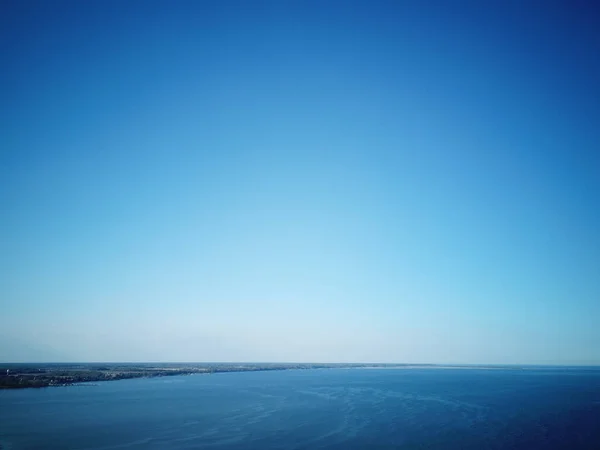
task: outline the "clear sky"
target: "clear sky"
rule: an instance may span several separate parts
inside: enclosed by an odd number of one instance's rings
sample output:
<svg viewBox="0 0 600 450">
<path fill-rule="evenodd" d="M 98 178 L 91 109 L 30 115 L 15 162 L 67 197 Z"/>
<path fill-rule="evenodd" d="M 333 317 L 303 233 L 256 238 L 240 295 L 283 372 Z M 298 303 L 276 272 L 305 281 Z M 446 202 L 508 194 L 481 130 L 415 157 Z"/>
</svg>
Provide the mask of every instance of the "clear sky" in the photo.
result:
<svg viewBox="0 0 600 450">
<path fill-rule="evenodd" d="M 518 1 L 310 2 L 54 1 L 3 1 L 0 8 L 0 361 L 348 361 L 474 363 L 600 364 L 600 12 L 582 2 Z"/>
</svg>

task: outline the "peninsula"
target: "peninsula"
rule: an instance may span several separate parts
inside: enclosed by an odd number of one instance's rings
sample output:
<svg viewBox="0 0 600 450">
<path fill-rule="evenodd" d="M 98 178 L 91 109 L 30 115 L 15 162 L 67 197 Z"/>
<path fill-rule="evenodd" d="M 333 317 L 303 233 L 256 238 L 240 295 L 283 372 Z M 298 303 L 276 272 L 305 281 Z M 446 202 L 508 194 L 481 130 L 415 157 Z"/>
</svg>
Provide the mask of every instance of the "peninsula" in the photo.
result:
<svg viewBox="0 0 600 450">
<path fill-rule="evenodd" d="M 34 363 L 28 364 L 0 364 L 0 389 L 31 388 L 58 386 L 66 386 L 75 384 L 148 377 L 157 377 L 198 374 L 207 374 L 223 372 L 266 371 L 279 370 L 306 369 L 384 367 L 411 367 L 415 365 L 403 364 L 388 364 L 334 363 L 330 364 L 320 363 L 77 363 Z"/>
</svg>

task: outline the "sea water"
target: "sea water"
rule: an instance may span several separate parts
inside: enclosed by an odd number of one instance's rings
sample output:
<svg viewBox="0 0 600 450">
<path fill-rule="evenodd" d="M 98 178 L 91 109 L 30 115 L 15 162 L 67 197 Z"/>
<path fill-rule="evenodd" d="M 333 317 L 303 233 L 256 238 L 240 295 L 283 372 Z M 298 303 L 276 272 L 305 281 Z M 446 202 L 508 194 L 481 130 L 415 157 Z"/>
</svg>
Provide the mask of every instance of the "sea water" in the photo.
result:
<svg viewBox="0 0 600 450">
<path fill-rule="evenodd" d="M 76 386 L 0 391 L 0 447 L 6 449 L 305 449 L 600 449 L 600 368 L 534 368 L 516 369 L 493 368 L 429 369 L 334 369 L 229 373 L 126 380 Z"/>
</svg>

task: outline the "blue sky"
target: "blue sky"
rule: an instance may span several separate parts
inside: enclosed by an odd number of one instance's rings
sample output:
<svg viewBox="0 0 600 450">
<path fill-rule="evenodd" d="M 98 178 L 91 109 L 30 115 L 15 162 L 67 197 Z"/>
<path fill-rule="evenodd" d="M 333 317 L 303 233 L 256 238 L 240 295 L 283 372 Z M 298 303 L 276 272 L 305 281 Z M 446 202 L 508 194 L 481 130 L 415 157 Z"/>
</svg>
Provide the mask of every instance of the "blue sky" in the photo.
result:
<svg viewBox="0 0 600 450">
<path fill-rule="evenodd" d="M 599 11 L 578 2 L 243 2 L 2 2 L 0 36 L 3 69 L 0 74 L 0 361 L 361 361 L 462 363 L 600 364 L 600 52 Z"/>
</svg>

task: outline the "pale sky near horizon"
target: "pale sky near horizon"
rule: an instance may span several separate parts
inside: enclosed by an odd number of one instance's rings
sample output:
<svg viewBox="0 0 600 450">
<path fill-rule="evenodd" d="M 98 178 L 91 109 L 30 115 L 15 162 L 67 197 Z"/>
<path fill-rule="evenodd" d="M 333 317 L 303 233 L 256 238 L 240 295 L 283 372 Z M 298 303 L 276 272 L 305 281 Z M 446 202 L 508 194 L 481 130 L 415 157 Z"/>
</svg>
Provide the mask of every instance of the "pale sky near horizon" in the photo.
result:
<svg viewBox="0 0 600 450">
<path fill-rule="evenodd" d="M 434 1 L 430 2 L 267 2 L 45 1 L 1 2 L 0 20 L 0 361 L 265 361 L 556 364 L 600 364 L 600 11 L 581 2 Z"/>
</svg>

